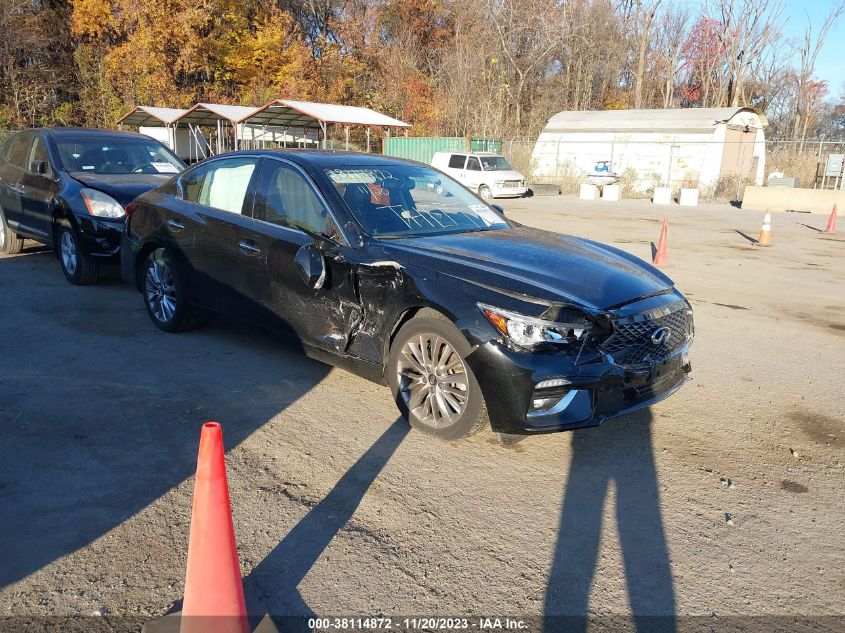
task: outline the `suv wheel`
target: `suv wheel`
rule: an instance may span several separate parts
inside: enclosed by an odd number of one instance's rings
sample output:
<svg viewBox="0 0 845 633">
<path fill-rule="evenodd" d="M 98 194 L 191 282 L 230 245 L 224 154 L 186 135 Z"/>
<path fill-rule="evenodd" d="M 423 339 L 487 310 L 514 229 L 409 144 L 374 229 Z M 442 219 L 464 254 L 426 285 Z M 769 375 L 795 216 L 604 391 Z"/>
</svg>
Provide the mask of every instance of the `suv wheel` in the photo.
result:
<svg viewBox="0 0 845 633">
<path fill-rule="evenodd" d="M 17 235 L 6 223 L 4 214 L 2 208 L 0 208 L 0 253 L 11 255 L 19 253 L 22 249 L 24 240 Z"/>
<path fill-rule="evenodd" d="M 442 439 L 453 440 L 467 437 L 479 431 L 489 421 L 481 389 L 465 358 L 471 351 L 471 347 L 460 332 L 446 318 L 413 318 L 401 328 L 392 344 L 388 360 L 388 379 L 395 401 L 412 427 Z"/>
<path fill-rule="evenodd" d="M 480 185 L 478 190 L 478 194 L 483 200 L 488 201 L 493 199 L 492 193 L 490 188 L 486 185 Z"/>
<path fill-rule="evenodd" d="M 142 274 L 142 290 L 147 311 L 154 324 L 160 329 L 167 332 L 176 332 L 186 328 L 190 321 L 190 308 L 188 304 L 183 281 L 179 270 L 172 258 L 165 249 L 160 248 L 151 253 L 144 263 Z"/>
<path fill-rule="evenodd" d="M 57 238 L 57 253 L 61 268 L 68 281 L 75 285 L 89 285 L 96 282 L 99 270 L 99 265 L 91 260 L 80 248 L 78 238 L 72 227 L 67 222 L 62 222 L 59 226 Z"/>
</svg>

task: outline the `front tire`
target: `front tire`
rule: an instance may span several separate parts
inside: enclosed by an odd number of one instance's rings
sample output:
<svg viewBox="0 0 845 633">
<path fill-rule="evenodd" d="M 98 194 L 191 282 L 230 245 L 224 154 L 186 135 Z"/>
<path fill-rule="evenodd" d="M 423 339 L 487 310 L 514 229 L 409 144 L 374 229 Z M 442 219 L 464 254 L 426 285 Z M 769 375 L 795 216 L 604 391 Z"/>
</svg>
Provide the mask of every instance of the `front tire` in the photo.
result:
<svg viewBox="0 0 845 633">
<path fill-rule="evenodd" d="M 483 200 L 488 201 L 494 199 L 490 188 L 486 185 L 480 185 L 478 190 L 478 194 Z"/>
<path fill-rule="evenodd" d="M 87 254 L 83 253 L 79 245 L 78 237 L 72 227 L 66 221 L 58 225 L 57 243 L 57 254 L 62 271 L 69 282 L 75 285 L 90 285 L 97 281 L 99 270 L 99 265 L 91 260 Z"/>
<path fill-rule="evenodd" d="M 0 253 L 11 255 L 21 252 L 23 246 L 24 240 L 17 235 L 6 223 L 5 216 L 1 207 L 0 209 Z"/>
<path fill-rule="evenodd" d="M 147 312 L 156 327 L 167 332 L 175 332 L 188 328 L 191 323 L 191 308 L 188 302 L 185 285 L 180 271 L 175 262 L 165 249 L 161 248 L 151 253 L 146 260 L 142 270 L 141 287 Z"/>
<path fill-rule="evenodd" d="M 472 349 L 461 333 L 445 318 L 418 317 L 411 320 L 400 329 L 393 342 L 388 359 L 388 379 L 395 402 L 412 427 L 440 439 L 453 440 L 465 438 L 481 430 L 488 422 L 488 416 L 482 392 L 475 376 L 465 359 Z"/>
</svg>

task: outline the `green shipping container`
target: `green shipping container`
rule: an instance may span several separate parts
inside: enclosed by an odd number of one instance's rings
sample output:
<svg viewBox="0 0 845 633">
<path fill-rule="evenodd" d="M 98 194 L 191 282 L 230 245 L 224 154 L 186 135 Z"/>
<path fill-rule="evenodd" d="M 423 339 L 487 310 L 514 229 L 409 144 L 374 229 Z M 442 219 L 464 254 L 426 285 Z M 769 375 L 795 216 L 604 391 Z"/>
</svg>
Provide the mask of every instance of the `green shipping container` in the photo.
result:
<svg viewBox="0 0 845 633">
<path fill-rule="evenodd" d="M 491 139 L 473 138 L 471 141 L 471 151 L 476 152 L 493 152 L 499 154 L 501 151 L 502 142 L 497 139 Z"/>
<path fill-rule="evenodd" d="M 499 152 L 501 148 L 501 141 L 494 139 L 480 139 L 460 137 L 388 137 L 383 139 L 382 152 L 386 155 L 415 160 L 429 165 L 434 154 L 441 151 L 484 151 Z"/>
</svg>

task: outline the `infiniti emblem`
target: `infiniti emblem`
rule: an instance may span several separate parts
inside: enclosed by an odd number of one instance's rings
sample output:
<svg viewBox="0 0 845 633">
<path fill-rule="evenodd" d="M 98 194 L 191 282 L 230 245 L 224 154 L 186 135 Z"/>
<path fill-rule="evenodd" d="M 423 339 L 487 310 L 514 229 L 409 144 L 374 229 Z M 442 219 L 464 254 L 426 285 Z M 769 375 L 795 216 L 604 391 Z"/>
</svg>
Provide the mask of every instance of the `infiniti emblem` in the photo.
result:
<svg viewBox="0 0 845 633">
<path fill-rule="evenodd" d="M 661 327 L 654 330 L 651 335 L 651 341 L 653 345 L 661 345 L 665 343 L 669 338 L 671 334 L 670 328 L 666 327 Z"/>
</svg>

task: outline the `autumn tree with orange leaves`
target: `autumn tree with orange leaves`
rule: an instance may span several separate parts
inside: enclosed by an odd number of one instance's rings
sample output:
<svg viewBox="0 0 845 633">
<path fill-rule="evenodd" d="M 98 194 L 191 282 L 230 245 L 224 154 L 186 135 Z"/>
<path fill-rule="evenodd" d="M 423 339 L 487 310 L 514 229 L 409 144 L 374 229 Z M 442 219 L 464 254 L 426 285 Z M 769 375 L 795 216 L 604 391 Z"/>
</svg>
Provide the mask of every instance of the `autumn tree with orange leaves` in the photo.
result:
<svg viewBox="0 0 845 633">
<path fill-rule="evenodd" d="M 782 0 L 700 0 L 700 5 L 639 0 L 0 0 L 0 130 L 49 124 L 110 126 L 135 104 L 183 107 L 202 101 L 257 105 L 278 97 L 367 106 L 414 124 L 414 134 L 533 138 L 553 113 L 563 110 L 647 107 L 705 107 L 749 104 L 767 110 L 772 134 L 799 138 L 844 133 L 841 99 L 815 76 L 815 60 L 833 23 L 845 12 L 838 4 L 818 31 L 808 30 L 803 42 L 792 42 L 782 36 Z"/>
</svg>

